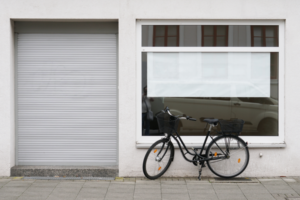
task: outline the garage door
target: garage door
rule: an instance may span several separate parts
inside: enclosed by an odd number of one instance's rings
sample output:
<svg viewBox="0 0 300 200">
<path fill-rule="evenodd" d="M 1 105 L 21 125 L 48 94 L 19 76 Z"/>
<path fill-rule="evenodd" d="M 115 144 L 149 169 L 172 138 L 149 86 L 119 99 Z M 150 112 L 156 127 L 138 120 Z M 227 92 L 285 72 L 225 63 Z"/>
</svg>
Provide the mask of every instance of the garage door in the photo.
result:
<svg viewBox="0 0 300 200">
<path fill-rule="evenodd" d="M 16 86 L 17 106 L 17 165 L 117 165 L 117 34 L 74 34 L 20 33 L 16 35 L 17 53 Z"/>
</svg>

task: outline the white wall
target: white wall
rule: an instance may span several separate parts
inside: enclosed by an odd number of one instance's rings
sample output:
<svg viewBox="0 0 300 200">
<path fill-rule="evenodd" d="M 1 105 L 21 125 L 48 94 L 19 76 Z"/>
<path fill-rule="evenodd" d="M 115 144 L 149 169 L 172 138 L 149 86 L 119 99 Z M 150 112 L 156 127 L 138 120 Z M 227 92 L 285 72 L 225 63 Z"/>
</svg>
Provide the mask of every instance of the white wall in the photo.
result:
<svg viewBox="0 0 300 200">
<path fill-rule="evenodd" d="M 204 0 L 193 0 L 188 2 L 181 0 L 109 0 L 92 0 L 88 1 L 80 0 L 29 0 L 25 1 L 9 0 L 0 0 L 0 134 L 0 176 L 10 176 L 10 167 L 14 165 L 14 133 L 14 93 L 13 38 L 11 20 L 26 20 L 85 21 L 115 19 L 119 21 L 119 151 L 119 162 L 120 176 L 142 176 L 142 162 L 146 149 L 136 149 L 136 133 L 141 130 L 136 130 L 136 123 L 140 123 L 136 118 L 136 88 L 141 82 L 137 79 L 136 68 L 140 67 L 140 63 L 136 63 L 136 19 L 253 19 L 286 19 L 285 36 L 285 78 L 285 112 L 279 115 L 285 115 L 285 140 L 287 147 L 283 149 L 251 149 L 251 160 L 248 168 L 242 176 L 288 176 L 295 175 L 300 176 L 300 156 L 298 152 L 298 142 L 300 138 L 300 129 L 297 125 L 300 119 L 300 106 L 299 101 L 300 95 L 298 86 L 300 82 L 298 76 L 300 72 L 298 55 L 300 43 L 299 35 L 300 29 L 299 21 L 300 17 L 299 9 L 300 1 L 296 0 L 276 0 L 272 1 L 266 0 L 229 0 L 225 1 L 221 0 L 210 1 Z M 172 176 L 197 175 L 197 168 L 191 164 L 184 161 L 177 151 L 175 160 L 166 175 Z M 209 172 L 206 167 L 203 174 L 207 176 Z M 258 157 L 259 152 L 264 154 L 263 158 Z"/>
</svg>

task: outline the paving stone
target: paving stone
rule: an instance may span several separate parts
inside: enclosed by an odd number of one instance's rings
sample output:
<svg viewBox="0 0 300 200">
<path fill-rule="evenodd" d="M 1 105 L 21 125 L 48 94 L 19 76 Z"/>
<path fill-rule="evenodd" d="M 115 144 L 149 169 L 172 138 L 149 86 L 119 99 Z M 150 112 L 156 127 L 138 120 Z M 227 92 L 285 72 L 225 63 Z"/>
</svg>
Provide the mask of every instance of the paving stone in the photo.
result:
<svg viewBox="0 0 300 200">
<path fill-rule="evenodd" d="M 286 195 L 282 194 L 272 194 L 273 197 L 277 200 L 286 200 Z"/>
<path fill-rule="evenodd" d="M 206 200 L 206 199 L 209 200 L 217 200 L 218 198 L 218 196 L 217 195 L 213 193 L 214 194 L 207 193 L 197 194 L 193 193 L 192 195 L 190 192 L 189 197 L 190 195 L 190 199 L 195 200 L 193 199 L 197 200 L 195 199 L 199 200 L 203 200 L 201 199 Z"/>
<path fill-rule="evenodd" d="M 9 182 L 0 182 L 0 189 L 3 185 L 4 186 Z"/>
<path fill-rule="evenodd" d="M 243 195 L 245 194 L 239 193 L 241 194 L 233 193 L 217 193 L 217 195 L 219 199 L 220 200 L 247 200 L 247 198 Z"/>
<path fill-rule="evenodd" d="M 136 184 L 135 187 L 135 189 L 161 189 L 161 185 L 159 184 L 154 184 L 156 185 L 150 184 L 152 185 L 146 184 Z"/>
<path fill-rule="evenodd" d="M 300 197 L 300 195 L 298 194 L 285 194 L 286 196 L 291 198 L 295 198 L 298 197 L 296 198 Z"/>
<path fill-rule="evenodd" d="M 1 193 L 0 195 L 0 199 L 3 200 L 10 199 L 8 200 L 12 199 L 16 199 L 20 196 L 19 195 L 8 193 Z"/>
<path fill-rule="evenodd" d="M 294 179 L 288 178 L 283 178 L 284 181 L 288 183 L 293 183 L 298 182 Z"/>
<path fill-rule="evenodd" d="M 51 193 L 47 199 L 48 200 L 69 200 L 73 199 L 72 200 L 76 198 L 78 193 L 58 193 L 55 192 Z"/>
<path fill-rule="evenodd" d="M 297 194 L 297 192 L 291 189 L 287 190 L 269 190 L 268 189 L 269 193 L 274 194 Z"/>
<path fill-rule="evenodd" d="M 206 190 L 202 189 L 189 189 L 188 192 L 190 194 L 216 194 L 215 190 L 213 189 L 204 189 Z"/>
<path fill-rule="evenodd" d="M 161 181 L 161 184 L 164 185 L 184 185 L 187 183 L 184 181 Z"/>
<path fill-rule="evenodd" d="M 119 198 L 105 197 L 104 200 L 133 200 L 133 197 Z"/>
<path fill-rule="evenodd" d="M 220 189 L 216 190 L 215 188 L 215 193 L 218 194 L 237 194 L 235 195 L 243 194 L 243 192 L 241 190 L 237 189 Z"/>
<path fill-rule="evenodd" d="M 104 196 L 107 192 L 107 189 L 105 188 L 82 188 L 79 193 L 79 194 L 84 193 L 99 194 L 103 194 Z"/>
<path fill-rule="evenodd" d="M 82 182 L 61 182 L 55 187 L 71 187 L 72 188 L 77 187 L 81 187 L 85 184 Z"/>
<path fill-rule="evenodd" d="M 264 194 L 269 194 L 269 191 L 266 189 L 261 188 L 259 189 L 244 189 L 243 188 L 242 193 L 247 194 L 251 193 Z"/>
<path fill-rule="evenodd" d="M 56 187 L 52 192 L 51 194 L 55 193 L 59 194 L 57 193 L 66 193 L 75 194 L 80 193 L 78 192 L 82 189 L 77 187 L 73 188 L 69 187 L 64 187 L 58 188 Z"/>
<path fill-rule="evenodd" d="M 3 194 L 7 193 L 9 194 L 18 195 L 18 196 L 22 194 L 28 187 L 7 187 L 5 186 L 1 188 L 0 191 L 0 195 Z"/>
<path fill-rule="evenodd" d="M 210 184 L 187 184 L 187 186 L 188 190 L 193 189 L 193 190 L 196 189 L 202 190 L 205 189 L 213 189 L 213 186 Z"/>
<path fill-rule="evenodd" d="M 11 181 L 4 186 L 8 187 L 28 187 L 34 182 L 30 181 Z"/>
<path fill-rule="evenodd" d="M 187 186 L 185 185 L 170 185 L 162 184 L 161 187 L 163 189 L 183 189 L 181 188 L 187 189 Z"/>
<path fill-rule="evenodd" d="M 104 197 L 96 197 L 82 196 L 84 197 L 80 196 L 77 196 L 76 200 L 104 200 Z"/>
<path fill-rule="evenodd" d="M 5 197 L 0 195 L 0 199 L 3 200 L 15 200 L 19 197 L 17 196 L 9 196 Z"/>
<path fill-rule="evenodd" d="M 224 184 L 220 183 L 212 183 L 213 188 L 216 189 L 239 189 L 239 186 L 235 183 L 222 183 Z"/>
<path fill-rule="evenodd" d="M 144 199 L 151 200 L 156 199 L 154 200 L 159 199 L 163 198 L 162 197 L 162 194 L 159 192 L 155 192 L 153 193 L 143 193 L 145 194 L 141 193 L 134 193 L 134 199 Z"/>
<path fill-rule="evenodd" d="M 109 198 L 113 198 L 126 199 L 133 199 L 134 194 L 132 193 L 134 192 L 130 193 L 121 193 L 111 192 L 107 192 L 107 195 L 106 193 L 105 199 Z"/>
<path fill-rule="evenodd" d="M 31 193 L 51 193 L 54 189 L 54 187 L 32 187 L 32 186 L 28 188 L 23 194 L 27 194 L 27 195 Z"/>
<path fill-rule="evenodd" d="M 162 193 L 171 193 L 175 194 L 180 193 L 186 193 L 189 191 L 185 188 L 180 188 L 182 189 L 162 189 Z"/>
<path fill-rule="evenodd" d="M 104 188 L 108 188 L 110 184 L 109 182 L 85 182 L 83 186 L 85 189 L 85 187 L 89 187 Z"/>
<path fill-rule="evenodd" d="M 49 197 L 50 193 L 38 193 L 34 194 L 29 194 L 31 195 L 25 194 L 21 195 L 18 199 L 19 200 L 45 200 Z"/>
<path fill-rule="evenodd" d="M 81 199 L 104 199 L 105 196 L 107 192 L 106 189 L 92 188 L 82 188 L 78 194 L 76 199 L 78 200 Z"/>
<path fill-rule="evenodd" d="M 124 182 L 135 182 L 137 180 L 134 178 L 124 178 Z"/>
<path fill-rule="evenodd" d="M 192 193 L 193 194 L 189 193 L 190 199 L 193 200 L 218 200 L 218 198 L 216 194 L 215 193 L 209 194 L 211 193 L 204 193 L 200 194 Z"/>
<path fill-rule="evenodd" d="M 189 194 L 187 193 L 184 193 L 180 194 L 162 194 L 162 199 L 165 200 L 178 200 L 176 199 L 181 200 L 186 200 L 190 199 L 189 196 Z"/>
<path fill-rule="evenodd" d="M 29 187 L 56 187 L 59 183 L 60 182 L 35 182 Z"/>
<path fill-rule="evenodd" d="M 264 185 L 288 185 L 286 182 L 281 179 L 258 179 L 260 182 L 261 183 Z"/>
<path fill-rule="evenodd" d="M 128 187 L 128 189 L 133 188 L 136 186 L 134 184 L 130 185 L 124 184 L 115 184 L 111 183 L 109 186 L 109 188 L 123 188 L 127 189 Z"/>
<path fill-rule="evenodd" d="M 279 189 L 288 190 L 292 188 L 288 185 L 264 185 L 265 188 L 273 190 L 276 189 L 274 190 Z"/>
<path fill-rule="evenodd" d="M 157 193 L 161 193 L 161 189 L 159 188 L 153 188 L 155 189 L 151 188 L 135 188 L 134 192 L 135 194 L 142 193 L 140 194 L 154 193 L 152 194 Z"/>
<path fill-rule="evenodd" d="M 132 198 L 135 200 L 152 200 L 154 199 L 149 197 L 148 199 L 148 197 L 146 198 L 141 198 L 137 197 L 138 198 Z M 161 200 L 161 198 L 155 198 L 155 200 Z"/>
<path fill-rule="evenodd" d="M 1 177 L 0 182 L 8 182 L 12 180 L 8 178 L 7 178 L 2 178 Z"/>
<path fill-rule="evenodd" d="M 108 191 L 108 192 L 113 193 L 133 193 L 134 192 L 134 188 L 110 188 L 109 186 Z"/>
<path fill-rule="evenodd" d="M 186 183 L 189 184 L 212 184 L 207 180 L 200 180 L 202 181 L 196 180 L 186 180 Z"/>
<path fill-rule="evenodd" d="M 136 180 L 136 185 L 143 184 L 143 185 L 147 184 L 148 185 L 155 185 L 159 184 L 160 186 L 161 182 L 158 180 L 148 181 L 140 180 Z"/>
<path fill-rule="evenodd" d="M 244 194 L 248 200 L 275 200 L 275 199 L 271 194 L 267 193 L 262 194 L 260 193 L 261 194 L 254 193 L 250 193 L 248 194 Z"/>
</svg>

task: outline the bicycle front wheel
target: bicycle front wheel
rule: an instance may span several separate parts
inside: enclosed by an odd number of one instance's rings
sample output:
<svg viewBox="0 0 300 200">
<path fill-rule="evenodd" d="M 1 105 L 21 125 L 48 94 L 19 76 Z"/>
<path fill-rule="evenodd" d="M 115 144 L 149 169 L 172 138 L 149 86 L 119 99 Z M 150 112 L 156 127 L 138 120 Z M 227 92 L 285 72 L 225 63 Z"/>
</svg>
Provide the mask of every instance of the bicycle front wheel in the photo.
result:
<svg viewBox="0 0 300 200">
<path fill-rule="evenodd" d="M 246 144 L 243 140 L 236 136 L 230 135 L 224 135 L 218 137 L 211 141 L 207 149 L 206 155 L 210 160 L 206 161 L 209 168 L 214 174 L 223 178 L 232 178 L 242 173 L 246 168 L 248 164 L 249 160 L 249 153 L 248 148 Z"/>
<path fill-rule="evenodd" d="M 173 160 L 174 154 L 174 147 L 171 141 L 169 141 L 166 139 L 161 139 L 153 144 L 148 150 L 144 158 L 143 165 L 143 172 L 146 177 L 153 180 L 158 178 L 164 174 L 166 172 L 170 165 Z"/>
</svg>

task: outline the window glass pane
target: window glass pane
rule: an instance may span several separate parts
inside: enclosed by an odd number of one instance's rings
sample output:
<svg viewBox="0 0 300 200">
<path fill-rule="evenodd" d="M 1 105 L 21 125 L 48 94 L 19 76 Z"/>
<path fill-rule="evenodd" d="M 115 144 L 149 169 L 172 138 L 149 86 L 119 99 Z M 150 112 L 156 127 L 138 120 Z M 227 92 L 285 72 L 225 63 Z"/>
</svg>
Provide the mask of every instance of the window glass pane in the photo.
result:
<svg viewBox="0 0 300 200">
<path fill-rule="evenodd" d="M 214 26 L 202 26 L 204 31 L 204 36 L 213 36 L 214 35 L 214 31 L 212 30 L 214 30 Z"/>
<path fill-rule="evenodd" d="M 209 37 L 207 36 L 203 38 L 203 46 L 213 46 L 213 37 Z"/>
<path fill-rule="evenodd" d="M 226 34 L 227 26 L 216 26 L 217 28 L 217 36 L 225 36 Z"/>
<path fill-rule="evenodd" d="M 155 26 L 155 36 L 164 36 L 165 34 L 165 26 Z"/>
<path fill-rule="evenodd" d="M 217 43 L 216 46 L 226 46 L 226 38 L 224 37 L 219 37 L 221 36 L 217 37 L 216 42 Z"/>
<path fill-rule="evenodd" d="M 271 53 L 271 79 L 278 79 L 278 53 Z M 278 98 L 277 96 L 276 98 Z"/>
<path fill-rule="evenodd" d="M 167 46 L 177 46 L 177 38 L 175 37 L 168 37 L 167 42 Z"/>
<path fill-rule="evenodd" d="M 253 30 L 253 35 L 256 36 L 262 37 L 262 27 L 255 27 L 254 25 Z"/>
<path fill-rule="evenodd" d="M 177 27 L 179 26 L 168 26 L 168 36 L 177 36 Z"/>
<path fill-rule="evenodd" d="M 241 25 L 230 25 L 226 26 L 220 25 L 194 25 L 168 26 L 158 25 L 160 26 L 148 25 L 142 25 L 142 46 L 155 46 L 153 41 L 156 36 L 165 36 L 165 27 L 168 27 L 168 36 L 177 37 L 177 41 L 179 41 L 179 47 L 202 47 L 200 46 L 209 47 L 215 46 L 242 47 L 252 47 L 250 46 L 261 47 L 270 45 L 277 47 L 278 45 L 278 26 L 263 26 Z M 218 41 L 217 36 L 224 36 L 224 41 Z M 266 40 L 266 38 L 274 38 L 272 42 Z M 163 46 L 160 42 L 159 46 Z M 216 41 L 215 45 L 213 41 Z"/>
<path fill-rule="evenodd" d="M 266 31 L 265 35 L 266 33 L 266 37 L 275 37 L 275 33 L 276 27 L 268 26 L 265 27 L 265 33 Z"/>
<path fill-rule="evenodd" d="M 275 45 L 275 38 L 266 38 L 266 46 L 269 47 L 274 47 Z"/>
<path fill-rule="evenodd" d="M 253 42 L 255 47 L 258 47 L 263 46 L 262 42 L 262 38 L 260 37 L 254 37 L 254 42 Z"/>
<path fill-rule="evenodd" d="M 164 46 L 164 37 L 156 37 L 155 40 L 155 46 Z"/>
<path fill-rule="evenodd" d="M 164 63 L 160 65 L 156 64 L 152 71 L 148 71 L 149 57 L 148 53 L 142 53 L 142 85 L 141 90 L 146 99 L 144 104 L 141 96 L 142 106 L 142 126 L 141 135 L 153 136 L 162 135 L 159 130 L 158 124 L 156 118 L 152 120 L 147 120 L 146 115 L 147 111 L 146 102 L 149 109 L 155 114 L 159 112 L 168 105 L 174 115 L 180 115 L 185 114 L 191 116 L 197 120 L 196 122 L 184 120 L 180 120 L 177 131 L 182 136 L 197 136 L 206 134 L 206 123 L 202 120 L 206 118 L 228 119 L 243 119 L 245 122 L 241 136 L 278 136 L 278 81 L 269 82 L 270 94 L 268 97 L 206 97 L 168 97 L 164 96 L 160 97 L 150 97 L 151 89 L 147 84 L 148 80 L 147 78 L 149 73 L 155 74 L 160 80 L 169 79 L 175 79 L 179 80 L 184 76 L 189 79 L 192 76 L 186 71 L 193 71 L 193 77 L 200 76 L 202 71 L 199 72 L 195 66 L 195 63 L 202 63 L 195 54 L 186 55 L 183 61 L 179 55 L 173 55 L 170 53 L 166 53 L 165 56 L 160 58 Z M 209 62 L 210 67 L 218 70 L 222 70 L 223 66 L 219 65 L 227 59 L 223 54 L 223 58 L 218 56 L 214 59 L 207 57 L 205 62 Z M 240 69 L 242 61 L 235 63 L 234 68 L 235 75 L 242 73 L 242 77 L 246 77 L 248 73 L 244 68 Z M 169 72 L 168 76 L 157 72 L 164 67 Z M 269 57 L 269 62 L 276 59 L 279 53 L 271 53 L 271 57 Z M 185 63 L 185 70 L 179 71 L 181 63 Z M 173 60 L 172 66 L 167 64 L 166 60 Z M 185 88 L 181 88 L 176 85 L 176 89 L 184 92 Z M 215 64 L 210 60 L 222 60 Z M 220 78 L 214 78 L 210 81 L 215 82 Z M 244 60 L 245 56 L 241 56 L 238 60 Z M 147 87 L 145 94 L 143 87 Z M 212 134 L 217 134 L 214 129 Z M 223 74 L 221 73 L 215 75 L 218 76 Z M 227 70 L 228 74 L 232 73 Z"/>
</svg>

